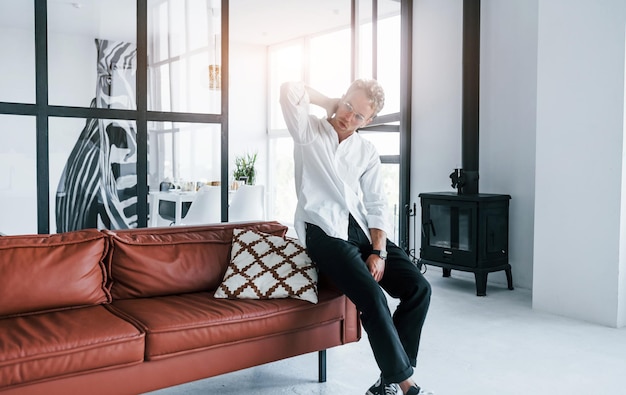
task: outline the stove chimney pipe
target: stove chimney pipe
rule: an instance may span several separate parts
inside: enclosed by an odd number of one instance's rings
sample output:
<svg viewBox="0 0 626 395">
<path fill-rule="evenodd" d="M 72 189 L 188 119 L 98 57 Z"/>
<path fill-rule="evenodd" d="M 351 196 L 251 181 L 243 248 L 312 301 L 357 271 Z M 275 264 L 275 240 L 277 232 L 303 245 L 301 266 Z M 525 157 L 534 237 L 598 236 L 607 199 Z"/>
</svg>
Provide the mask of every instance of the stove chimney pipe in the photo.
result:
<svg viewBox="0 0 626 395">
<path fill-rule="evenodd" d="M 462 80 L 462 169 L 457 169 L 450 175 L 453 187 L 457 188 L 459 194 L 478 194 L 479 144 L 479 92 L 480 70 L 480 14 L 481 4 L 480 0 L 463 0 L 463 29 Z"/>
</svg>

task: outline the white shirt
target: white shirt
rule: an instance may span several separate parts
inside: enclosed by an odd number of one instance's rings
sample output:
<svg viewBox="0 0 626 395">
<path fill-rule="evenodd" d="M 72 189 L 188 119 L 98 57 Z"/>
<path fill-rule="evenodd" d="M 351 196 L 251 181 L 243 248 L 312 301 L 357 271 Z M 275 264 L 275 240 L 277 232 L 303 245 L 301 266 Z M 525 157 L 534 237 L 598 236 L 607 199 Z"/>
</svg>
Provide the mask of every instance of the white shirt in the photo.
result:
<svg viewBox="0 0 626 395">
<path fill-rule="evenodd" d="M 317 225 L 329 236 L 348 240 L 349 213 L 353 216 L 371 241 L 369 228 L 377 228 L 387 232 L 388 226 L 385 216 L 387 205 L 380 174 L 381 165 L 379 155 L 371 142 L 354 133 L 340 143 L 336 132 L 327 119 L 319 119 L 309 114 L 310 100 L 303 83 L 288 82 L 282 85 L 280 101 L 287 126 L 294 141 L 295 185 L 298 200 L 294 220 L 295 228 L 301 242 L 305 245 L 305 222 Z"/>
</svg>

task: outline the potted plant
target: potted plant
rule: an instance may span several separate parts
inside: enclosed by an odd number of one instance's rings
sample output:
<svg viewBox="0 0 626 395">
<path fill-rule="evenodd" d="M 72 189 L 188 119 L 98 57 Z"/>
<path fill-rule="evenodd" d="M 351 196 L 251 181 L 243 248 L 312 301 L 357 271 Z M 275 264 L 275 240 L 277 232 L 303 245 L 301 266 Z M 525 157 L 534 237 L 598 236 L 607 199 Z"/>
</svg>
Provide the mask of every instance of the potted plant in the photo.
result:
<svg viewBox="0 0 626 395">
<path fill-rule="evenodd" d="M 255 164 L 257 157 L 257 153 L 251 154 L 247 153 L 240 156 L 235 157 L 235 169 L 233 173 L 234 179 L 236 181 L 245 181 L 246 184 L 250 185 L 254 185 L 256 175 Z"/>
</svg>

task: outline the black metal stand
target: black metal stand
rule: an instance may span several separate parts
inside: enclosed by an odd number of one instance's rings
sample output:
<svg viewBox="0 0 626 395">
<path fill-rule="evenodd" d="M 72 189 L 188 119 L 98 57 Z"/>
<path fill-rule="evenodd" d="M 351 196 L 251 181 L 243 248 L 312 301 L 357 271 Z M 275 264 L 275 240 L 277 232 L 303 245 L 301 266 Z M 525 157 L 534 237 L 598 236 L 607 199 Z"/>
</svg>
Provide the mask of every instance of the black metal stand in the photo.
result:
<svg viewBox="0 0 626 395">
<path fill-rule="evenodd" d="M 426 264 L 441 267 L 443 270 L 443 277 L 451 277 L 451 271 L 456 270 L 469 272 L 473 272 L 474 274 L 476 286 L 476 296 L 486 296 L 486 289 L 488 273 L 504 270 L 507 278 L 507 285 L 509 290 L 514 290 L 510 263 L 495 267 L 485 269 L 469 268 L 463 266 L 444 264 L 446 263 L 425 260 L 421 258 L 422 264 Z"/>
<path fill-rule="evenodd" d="M 318 353 L 318 368 L 319 380 L 317 381 L 321 382 L 319 383 L 326 382 L 327 378 L 327 367 L 326 354 L 326 350 L 320 350 Z"/>
</svg>

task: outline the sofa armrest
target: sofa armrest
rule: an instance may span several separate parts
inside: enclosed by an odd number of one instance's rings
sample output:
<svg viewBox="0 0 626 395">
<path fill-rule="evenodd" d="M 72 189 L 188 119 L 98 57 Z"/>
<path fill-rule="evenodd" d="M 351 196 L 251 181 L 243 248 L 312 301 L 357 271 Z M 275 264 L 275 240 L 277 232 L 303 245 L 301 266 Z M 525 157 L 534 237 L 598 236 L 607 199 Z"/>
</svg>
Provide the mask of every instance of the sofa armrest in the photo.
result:
<svg viewBox="0 0 626 395">
<path fill-rule="evenodd" d="M 344 343 L 355 342 L 360 340 L 362 334 L 361 330 L 360 314 L 355 305 L 344 295 L 345 301 L 345 311 L 346 311 L 344 323 Z"/>
<path fill-rule="evenodd" d="M 344 295 L 345 303 L 344 335 L 343 343 L 359 341 L 361 337 L 361 329 L 360 314 L 355 305 Z M 320 273 L 318 280 L 318 287 L 320 288 L 329 289 L 337 292 L 341 292 L 328 276 Z"/>
</svg>

